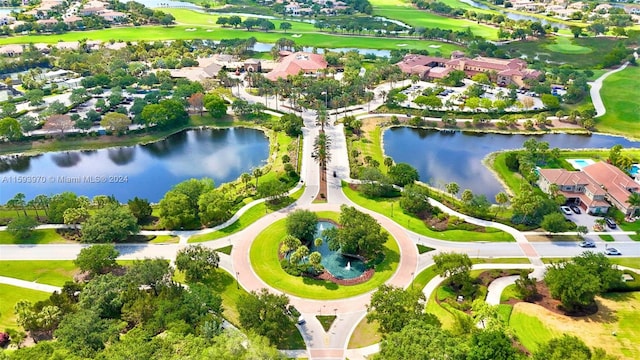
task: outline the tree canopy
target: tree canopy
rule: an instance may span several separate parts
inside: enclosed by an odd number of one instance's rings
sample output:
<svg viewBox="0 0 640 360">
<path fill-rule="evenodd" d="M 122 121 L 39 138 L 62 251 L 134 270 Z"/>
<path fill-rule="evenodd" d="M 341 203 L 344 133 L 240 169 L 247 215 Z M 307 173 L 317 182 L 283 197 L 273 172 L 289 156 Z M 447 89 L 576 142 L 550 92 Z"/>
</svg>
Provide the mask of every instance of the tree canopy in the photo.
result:
<svg viewBox="0 0 640 360">
<path fill-rule="evenodd" d="M 128 236 L 136 234 L 139 230 L 137 220 L 128 208 L 122 207 L 118 204 L 108 204 L 103 208 L 98 210 L 82 224 L 82 241 L 89 243 L 98 243 L 117 242 L 125 240 Z"/>
<path fill-rule="evenodd" d="M 359 255 L 369 259 L 381 252 L 388 237 L 379 224 L 374 218 L 367 214 L 361 212 L 356 209 L 342 204 L 340 218 L 340 227 L 326 230 L 324 232 L 329 244 L 330 249 L 335 250 L 341 249 L 342 253 L 347 254 Z"/>
</svg>

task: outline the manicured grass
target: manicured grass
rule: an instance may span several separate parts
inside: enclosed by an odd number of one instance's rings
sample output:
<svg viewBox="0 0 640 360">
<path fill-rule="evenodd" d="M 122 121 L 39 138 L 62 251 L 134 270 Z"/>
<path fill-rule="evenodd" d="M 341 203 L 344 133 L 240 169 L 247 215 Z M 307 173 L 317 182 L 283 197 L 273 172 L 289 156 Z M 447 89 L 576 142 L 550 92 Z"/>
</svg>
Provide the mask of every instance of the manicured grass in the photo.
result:
<svg viewBox="0 0 640 360">
<path fill-rule="evenodd" d="M 528 258 L 513 257 L 515 258 L 472 258 L 471 260 L 473 264 L 531 264 Z"/>
<path fill-rule="evenodd" d="M 565 334 L 578 337 L 590 346 L 603 348 L 607 353 L 621 359 L 640 359 L 640 344 L 637 340 L 640 335 L 640 329 L 637 325 L 640 320 L 640 313 L 637 309 L 640 305 L 640 292 L 631 292 L 629 293 L 612 293 L 596 299 L 599 310 L 596 314 L 582 317 L 569 317 L 551 312 L 537 305 L 526 303 L 519 303 L 515 305 L 510 324 L 516 334 L 525 347 L 534 351 L 542 343 L 553 337 Z M 611 335 L 615 331 L 615 336 Z"/>
<path fill-rule="evenodd" d="M 538 346 L 548 341 L 556 335 L 554 331 L 543 324 L 534 313 L 524 312 L 518 303 L 514 308 L 510 317 L 509 326 L 512 328 L 518 339 L 529 351 L 533 351 L 537 350 Z"/>
<path fill-rule="evenodd" d="M 40 230 L 34 230 L 28 238 L 24 239 L 18 239 L 6 231 L 0 231 L 0 244 L 44 244 L 67 243 L 72 243 L 74 242 L 64 239 L 61 235 L 57 234 L 55 229 L 44 229 Z"/>
<path fill-rule="evenodd" d="M 230 255 L 233 247 L 234 246 L 230 245 L 216 250 L 218 252 L 228 255 Z"/>
<path fill-rule="evenodd" d="M 372 1 L 375 15 L 381 16 L 402 21 L 414 27 L 435 28 L 457 31 L 466 31 L 468 27 L 473 34 L 490 40 L 497 40 L 497 28 L 475 22 L 470 20 L 451 18 L 438 15 L 412 7 L 392 5 L 387 5 L 382 1 Z M 434 48 L 432 53 L 440 49 Z"/>
<path fill-rule="evenodd" d="M 497 307 L 497 315 L 500 320 L 505 324 L 508 324 L 513 310 L 513 306 L 512 305 L 504 304 L 499 304 Z"/>
<path fill-rule="evenodd" d="M 3 332 L 7 328 L 18 328 L 14 311 L 15 304 L 21 300 L 28 300 L 33 303 L 47 299 L 50 295 L 49 293 L 12 286 L 8 285 L 0 284 L 0 328 Z"/>
<path fill-rule="evenodd" d="M 385 244 L 385 260 L 377 266 L 374 276 L 367 282 L 350 286 L 341 286 L 331 282 L 288 275 L 281 267 L 278 257 L 278 249 L 280 241 L 286 234 L 285 218 L 275 222 L 258 235 L 252 245 L 250 252 L 250 259 L 255 273 L 268 285 L 292 295 L 305 298 L 326 299 L 337 299 L 350 297 L 371 291 L 387 281 L 396 270 L 399 260 L 399 248 L 397 243 L 391 236 Z M 331 212 L 318 212 L 318 218 L 331 218 Z"/>
<path fill-rule="evenodd" d="M 628 267 L 638 269 L 640 269 L 640 258 L 610 258 L 611 263 Z"/>
<path fill-rule="evenodd" d="M 66 281 L 73 281 L 73 277 L 79 270 L 71 260 L 14 260 L 0 261 L 0 276 L 12 277 L 23 280 L 57 286 L 63 286 Z"/>
<path fill-rule="evenodd" d="M 519 294 L 516 290 L 516 288 L 515 284 L 511 284 L 504 288 L 500 298 L 500 302 L 505 302 L 511 299 L 520 299 L 520 295 Z"/>
<path fill-rule="evenodd" d="M 637 79 L 640 79 L 640 67 L 634 66 L 629 66 L 624 70 L 617 73 L 613 74 L 606 78 L 600 92 L 606 111 L 602 117 L 596 118 L 596 126 L 599 131 L 622 135 L 636 138 L 640 137 L 640 102 L 637 101 L 640 96 L 640 88 L 637 83 Z"/>
<path fill-rule="evenodd" d="M 478 232 L 462 230 L 448 230 L 439 232 L 429 229 L 421 219 L 403 213 L 397 201 L 388 199 L 370 199 L 358 192 L 350 188 L 347 184 L 343 182 L 342 190 L 349 199 L 357 204 L 386 216 L 394 220 L 400 225 L 410 230 L 423 235 L 442 240 L 471 242 L 476 241 L 509 242 L 514 241 L 513 237 L 509 234 L 494 228 L 485 228 L 485 232 Z M 391 215 L 393 203 L 395 210 L 392 217 Z"/>
<path fill-rule="evenodd" d="M 557 36 L 555 39 L 555 43 L 546 45 L 546 48 L 550 50 L 558 53 L 573 54 L 587 54 L 593 51 L 591 48 L 583 46 L 578 45 L 574 43 L 572 38 L 565 37 L 561 36 Z"/>
<path fill-rule="evenodd" d="M 358 138 L 353 138 L 348 141 L 350 149 L 348 150 L 356 149 L 360 153 L 359 158 L 363 159 L 368 156 L 375 160 L 380 164 L 384 164 L 384 157 L 382 145 L 382 128 L 376 124 L 382 119 L 376 118 L 372 118 L 370 119 L 366 119 L 362 129 L 362 135 Z M 383 166 L 383 171 L 387 171 L 387 168 Z"/>
<path fill-rule="evenodd" d="M 222 229 L 210 233 L 192 236 L 188 241 L 189 243 L 196 242 L 203 242 L 222 238 L 233 234 L 245 229 L 247 227 L 252 224 L 260 218 L 276 210 L 268 208 L 266 204 L 263 201 L 262 203 L 255 205 L 249 209 L 232 224 Z M 304 191 L 304 187 L 303 187 L 289 197 L 293 200 L 298 200 Z"/>
<path fill-rule="evenodd" d="M 438 275 L 437 271 L 434 266 L 430 266 L 418 274 L 414 279 L 411 285 L 411 288 L 422 289 L 426 286 L 428 282 Z"/>
<path fill-rule="evenodd" d="M 599 235 L 600 239 L 607 242 L 612 242 L 616 240 L 610 235 Z"/>
<path fill-rule="evenodd" d="M 430 247 L 419 244 L 417 244 L 417 246 L 419 254 L 421 254 L 429 252 L 435 250 L 435 249 Z"/>
<path fill-rule="evenodd" d="M 379 325 L 378 321 L 368 322 L 365 316 L 358 324 L 349 340 L 348 349 L 353 349 L 360 348 L 372 345 L 378 343 L 382 340 L 382 336 L 379 332 Z"/>
<path fill-rule="evenodd" d="M 178 243 L 180 239 L 179 238 L 178 236 L 166 235 L 158 235 L 148 243 L 156 244 L 167 243 L 165 244 Z"/>
<path fill-rule="evenodd" d="M 316 315 L 316 317 L 320 322 L 322 325 L 325 332 L 329 330 L 334 321 L 335 321 L 336 317 L 335 315 Z"/>
<path fill-rule="evenodd" d="M 599 38 L 590 37 L 586 38 L 571 39 L 572 45 L 591 49 L 593 50 L 590 54 L 558 52 L 547 48 L 554 45 L 554 38 L 539 39 L 534 41 L 518 41 L 503 45 L 501 48 L 512 57 L 519 57 L 525 54 L 529 60 L 537 57 L 540 61 L 548 61 L 555 63 L 570 64 L 575 67 L 585 69 L 594 68 L 602 62 L 602 56 L 612 50 L 620 40 L 598 37 Z M 564 50 L 561 46 L 558 50 Z"/>
<path fill-rule="evenodd" d="M 511 171 L 507 166 L 505 160 L 508 152 L 498 152 L 489 155 L 487 163 L 494 171 L 508 188 L 513 195 L 521 188 L 522 183 L 526 181 L 519 173 Z"/>
<path fill-rule="evenodd" d="M 137 41 L 142 38 L 148 41 L 201 39 L 216 40 L 237 38 L 246 39 L 254 36 L 259 42 L 270 43 L 275 43 L 278 39 L 299 33 L 304 36 L 292 39 L 299 45 L 320 48 L 334 48 L 338 47 L 355 48 L 388 49 L 398 49 L 397 44 L 407 44 L 406 48 L 437 50 L 441 51 L 445 56 L 456 50 L 462 48 L 456 45 L 434 41 L 419 40 L 414 38 L 384 38 L 369 36 L 348 35 L 308 32 L 303 31 L 286 33 L 279 31 L 266 32 L 258 31 L 248 31 L 244 29 L 218 28 L 213 29 L 209 26 L 178 25 L 169 27 L 156 26 L 124 27 L 87 31 L 71 32 L 59 35 L 35 35 L 8 37 L 0 39 L 0 45 L 30 43 L 55 43 L 59 41 L 78 41 L 82 39 L 106 41 L 114 40 L 119 41 Z M 195 27 L 196 31 L 185 31 Z M 435 49 L 429 45 L 439 47 Z"/>
<path fill-rule="evenodd" d="M 432 294 L 427 303 L 426 312 L 435 315 L 440 321 L 442 323 L 442 327 L 446 329 L 451 329 L 455 321 L 454 315 L 450 312 L 446 310 L 436 301 L 436 297 L 439 290 L 432 293 Z M 437 288 L 442 290 L 442 287 Z"/>
</svg>

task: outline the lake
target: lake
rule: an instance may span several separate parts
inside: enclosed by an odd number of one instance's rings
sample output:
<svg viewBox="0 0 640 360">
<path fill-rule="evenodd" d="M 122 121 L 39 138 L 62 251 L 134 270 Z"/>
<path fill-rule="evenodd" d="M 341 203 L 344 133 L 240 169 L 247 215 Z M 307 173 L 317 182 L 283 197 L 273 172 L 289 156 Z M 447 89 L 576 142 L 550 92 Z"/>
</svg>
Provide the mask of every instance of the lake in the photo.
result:
<svg viewBox="0 0 640 360">
<path fill-rule="evenodd" d="M 0 157 L 0 205 L 19 192 L 25 193 L 28 200 L 39 194 L 51 195 L 65 191 L 70 191 L 91 197 L 102 194 L 115 196 L 122 203 L 135 196 L 158 202 L 173 185 L 190 178 L 211 177 L 217 185 L 237 179 L 242 173 L 265 164 L 269 153 L 269 140 L 262 131 L 244 128 L 210 129 L 182 131 L 163 140 L 151 144 L 86 151 L 54 152 L 31 157 L 23 156 Z"/>
<path fill-rule="evenodd" d="M 482 164 L 482 160 L 490 153 L 505 149 L 514 149 L 521 148 L 523 143 L 532 136 L 519 135 L 477 134 L 457 132 L 451 133 L 402 127 L 394 127 L 384 132 L 384 149 L 386 156 L 392 157 L 396 163 L 404 162 L 410 164 L 418 170 L 420 176 L 420 180 L 433 186 L 443 189 L 445 183 L 456 182 L 460 187 L 460 193 L 465 189 L 471 189 L 474 194 L 485 194 L 490 202 L 494 202 L 496 194 L 504 190 L 491 171 Z M 619 144 L 626 148 L 633 147 L 640 147 L 640 142 L 633 142 L 620 137 L 601 135 L 586 136 L 562 134 L 550 134 L 534 137 L 539 141 L 548 141 L 551 148 L 557 147 L 563 149 L 606 148 Z"/>
</svg>

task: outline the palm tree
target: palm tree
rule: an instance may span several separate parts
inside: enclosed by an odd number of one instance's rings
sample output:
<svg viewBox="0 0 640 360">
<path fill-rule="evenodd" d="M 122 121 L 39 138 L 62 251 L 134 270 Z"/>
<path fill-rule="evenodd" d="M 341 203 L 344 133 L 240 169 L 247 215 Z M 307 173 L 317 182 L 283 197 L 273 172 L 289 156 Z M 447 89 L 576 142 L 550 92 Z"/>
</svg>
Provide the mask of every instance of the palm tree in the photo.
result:
<svg viewBox="0 0 640 360">
<path fill-rule="evenodd" d="M 458 184 L 454 182 L 450 182 L 445 185 L 446 191 L 452 196 L 452 200 L 454 198 L 456 194 L 460 191 L 460 188 Z"/>
<path fill-rule="evenodd" d="M 499 206 L 498 212 L 496 214 L 496 218 L 499 212 L 499 211 L 503 209 L 505 205 L 509 200 L 509 198 L 507 194 L 503 192 L 499 192 L 501 193 L 496 194 L 495 198 L 496 202 Z"/>
<path fill-rule="evenodd" d="M 263 175 L 262 169 L 258 168 L 255 168 L 252 173 L 256 180 L 256 190 L 258 187 L 258 181 L 259 177 Z"/>
<path fill-rule="evenodd" d="M 40 205 L 44 211 L 46 216 L 48 217 L 48 208 L 50 201 L 49 197 L 47 195 L 41 194 L 39 195 L 37 195 L 34 199 L 34 201 Z"/>
<path fill-rule="evenodd" d="M 629 196 L 627 201 L 631 208 L 633 208 L 632 214 L 633 213 L 635 214 L 640 206 L 640 193 L 634 192 Z"/>
<path fill-rule="evenodd" d="M 39 217 L 38 208 L 38 204 L 35 199 L 34 199 L 27 202 L 27 206 L 32 207 L 34 210 L 36 215 L 36 219 L 40 218 Z"/>
<path fill-rule="evenodd" d="M 328 120 L 328 117 L 327 112 L 325 108 L 319 108 L 317 111 L 317 123 L 320 124 L 321 127 L 321 131 L 324 132 L 324 127 Z"/>
<path fill-rule="evenodd" d="M 385 157 L 383 161 L 385 166 L 387 167 L 387 169 L 388 171 L 393 164 L 393 159 L 390 157 Z"/>
<path fill-rule="evenodd" d="M 314 158 L 324 170 L 326 167 L 327 163 L 331 160 L 330 149 L 330 140 L 328 136 L 324 133 L 320 133 L 316 138 L 314 143 L 314 147 L 313 156 Z"/>
<path fill-rule="evenodd" d="M 26 209 L 26 203 L 25 199 L 26 197 L 24 193 L 18 193 L 10 200 L 17 211 L 18 208 L 22 210 L 25 216 L 27 216 Z"/>
<path fill-rule="evenodd" d="M 251 176 L 249 173 L 242 173 L 240 177 L 242 182 L 245 184 L 245 188 L 247 188 L 248 184 L 250 181 L 252 177 Z"/>
</svg>

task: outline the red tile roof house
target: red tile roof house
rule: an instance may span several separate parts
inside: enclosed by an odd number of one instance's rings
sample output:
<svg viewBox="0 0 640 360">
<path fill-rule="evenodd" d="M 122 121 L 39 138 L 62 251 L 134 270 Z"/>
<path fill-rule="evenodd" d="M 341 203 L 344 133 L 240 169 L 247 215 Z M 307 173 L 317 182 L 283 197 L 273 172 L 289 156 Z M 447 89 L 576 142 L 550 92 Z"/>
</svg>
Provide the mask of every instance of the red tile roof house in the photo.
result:
<svg viewBox="0 0 640 360">
<path fill-rule="evenodd" d="M 538 185 L 544 192 L 549 193 L 551 184 L 557 184 L 561 194 L 565 196 L 568 203 L 575 203 L 591 214 L 605 214 L 612 204 L 624 213 L 628 215 L 639 209 L 629 205 L 627 201 L 629 196 L 633 192 L 640 191 L 640 185 L 634 181 L 618 168 L 605 162 L 598 162 L 582 168 L 582 171 L 569 171 L 562 169 L 540 169 Z"/>
<path fill-rule="evenodd" d="M 322 70 L 327 68 L 328 64 L 322 55 L 304 52 L 297 52 L 293 53 L 285 52 L 281 52 L 281 55 L 286 55 L 280 59 L 280 60 L 273 70 L 266 74 L 266 78 L 272 81 L 275 81 L 279 78 L 285 78 L 288 76 L 293 76 L 302 73 L 317 76 Z"/>
</svg>

